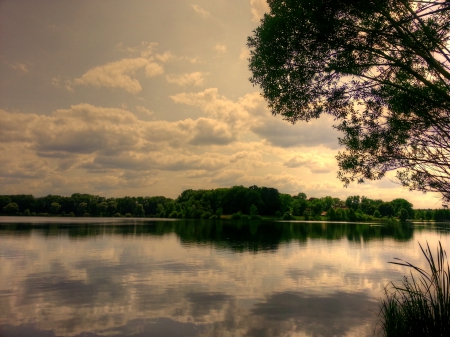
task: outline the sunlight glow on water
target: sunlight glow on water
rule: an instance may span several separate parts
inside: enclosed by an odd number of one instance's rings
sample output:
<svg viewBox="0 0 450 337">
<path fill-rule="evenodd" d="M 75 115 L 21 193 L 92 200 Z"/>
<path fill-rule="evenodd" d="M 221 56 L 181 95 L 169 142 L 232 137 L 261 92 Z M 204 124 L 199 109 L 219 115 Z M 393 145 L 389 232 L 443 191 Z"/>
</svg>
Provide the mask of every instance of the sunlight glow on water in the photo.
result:
<svg viewBox="0 0 450 337">
<path fill-rule="evenodd" d="M 396 256 L 423 267 L 424 262 L 417 242 L 428 241 L 433 248 L 440 239 L 444 247 L 450 247 L 450 237 L 446 226 L 426 227 L 419 224 L 373 226 L 366 224 L 346 224 L 283 222 L 274 223 L 187 221 L 161 221 L 145 219 L 69 219 L 59 223 L 53 218 L 25 218 L 29 223 L 11 223 L 24 221 L 17 218 L 0 218 L 0 333 L 1 337 L 18 336 L 261 336 L 372 336 L 376 322 L 377 300 L 382 295 L 383 287 L 391 281 L 399 280 L 407 272 L 399 266 L 387 264 Z"/>
</svg>

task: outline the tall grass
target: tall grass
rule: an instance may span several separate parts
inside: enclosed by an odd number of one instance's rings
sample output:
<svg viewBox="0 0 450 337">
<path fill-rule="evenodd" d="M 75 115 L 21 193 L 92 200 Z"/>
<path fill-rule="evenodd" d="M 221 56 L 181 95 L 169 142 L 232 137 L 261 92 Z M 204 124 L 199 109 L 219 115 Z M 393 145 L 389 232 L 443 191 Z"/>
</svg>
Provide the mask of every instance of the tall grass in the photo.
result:
<svg viewBox="0 0 450 337">
<path fill-rule="evenodd" d="M 400 259 L 390 263 L 410 268 L 410 276 L 404 277 L 401 285 L 391 284 L 385 290 L 386 298 L 380 301 L 380 307 L 381 333 L 388 337 L 415 336 L 450 336 L 450 269 L 446 253 L 439 242 L 435 259 L 427 242 L 426 249 L 419 245 L 427 262 L 429 270 L 424 270 Z"/>
</svg>

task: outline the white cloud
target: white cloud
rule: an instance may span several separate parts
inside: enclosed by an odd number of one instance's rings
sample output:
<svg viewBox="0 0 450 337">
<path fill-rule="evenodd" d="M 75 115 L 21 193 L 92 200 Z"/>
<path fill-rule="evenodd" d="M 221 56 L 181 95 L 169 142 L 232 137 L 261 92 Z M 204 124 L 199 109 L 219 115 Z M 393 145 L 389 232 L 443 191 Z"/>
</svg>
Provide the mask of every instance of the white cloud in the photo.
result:
<svg viewBox="0 0 450 337">
<path fill-rule="evenodd" d="M 205 77 L 204 77 L 206 74 L 199 72 L 194 72 L 192 73 L 188 73 L 180 75 L 170 75 L 166 76 L 167 81 L 170 83 L 176 84 L 182 86 L 192 85 L 197 86 L 203 86 L 205 83 Z"/>
<path fill-rule="evenodd" d="M 79 104 L 67 109 L 56 110 L 51 116 L 40 116 L 32 114 L 10 113 L 0 109 L 0 123 L 7 127 L 0 129 L 0 140 L 25 147 L 39 157 L 58 161 L 57 166 L 65 171 L 74 165 L 69 160 L 81 155 L 90 157 L 80 167 L 98 170 L 104 168 L 136 170 L 161 169 L 180 170 L 186 168 L 220 167 L 228 162 L 228 157 L 224 155 L 209 154 L 207 158 L 188 152 L 187 145 L 193 148 L 214 145 L 224 145 L 234 141 L 237 135 L 226 123 L 210 118 L 188 119 L 174 122 L 162 121 L 144 121 L 137 119 L 135 115 L 128 111 L 120 109 L 98 107 L 87 104 Z M 142 107 L 136 107 L 145 113 L 152 113 Z"/>
<path fill-rule="evenodd" d="M 78 104 L 66 109 L 60 109 L 47 116 L 0 110 L 0 152 L 0 187 L 8 193 L 68 193 L 83 190 L 87 193 L 122 190 L 128 186 L 130 192 L 145 186 L 154 186 L 156 193 L 164 195 L 170 192 L 162 185 L 167 184 L 164 179 L 177 180 L 178 186 L 185 186 L 182 178 L 189 178 L 189 186 L 198 188 L 240 185 L 257 185 L 277 188 L 280 192 L 295 194 L 302 191 L 312 196 L 355 194 L 376 195 L 376 191 L 398 189 L 395 185 L 379 186 L 373 183 L 348 187 L 343 193 L 342 184 L 335 179 L 336 171 L 335 150 L 326 145 L 318 146 L 320 137 L 314 138 L 313 132 L 321 133 L 318 129 L 301 129 L 307 142 L 288 147 L 275 144 L 277 132 L 268 131 L 259 138 L 254 129 L 265 123 L 273 127 L 285 136 L 295 137 L 284 129 L 292 126 L 270 115 L 258 93 L 248 94 L 234 101 L 220 95 L 217 89 L 210 88 L 203 91 L 194 93 L 182 93 L 172 96 L 173 102 L 197 108 L 207 116 L 194 119 L 189 118 L 176 121 L 152 120 L 142 120 L 126 109 L 100 107 L 87 104 Z M 154 115 L 144 106 L 135 106 L 136 115 Z M 172 193 L 180 193 L 177 189 L 170 187 Z M 101 177 L 105 177 L 105 183 L 101 183 Z"/>
<path fill-rule="evenodd" d="M 221 44 L 217 44 L 214 48 L 215 51 L 221 54 L 223 54 L 227 52 L 227 48 L 226 46 Z"/>
<path fill-rule="evenodd" d="M 265 13 L 269 12 L 269 7 L 267 1 L 268 0 L 250 0 L 251 7 L 251 11 L 253 16 L 253 21 L 257 22 L 261 19 L 262 19 Z"/>
<path fill-rule="evenodd" d="M 0 179 L 7 179 L 11 181 L 19 181 L 25 179 L 43 179 L 49 172 L 49 161 L 45 158 L 36 158 L 32 152 L 17 144 L 8 144 L 8 146 L 2 146 L 0 149 L 1 156 L 0 157 L 0 167 L 2 168 L 0 171 Z M 21 154 L 20 158 L 17 157 L 17 153 Z"/>
<path fill-rule="evenodd" d="M 337 170 L 335 155 L 331 153 L 328 149 L 323 148 L 323 152 L 319 149 L 308 152 L 301 153 L 291 156 L 288 160 L 284 162 L 283 166 L 290 168 L 298 168 L 300 167 L 307 168 L 313 173 L 325 173 L 336 172 Z"/>
<path fill-rule="evenodd" d="M 134 54 L 139 52 L 139 48 L 127 47 L 124 46 L 123 42 L 119 42 L 115 47 L 115 50 L 126 53 Z"/>
<path fill-rule="evenodd" d="M 208 88 L 201 92 L 193 93 L 182 93 L 170 96 L 175 103 L 200 107 L 202 111 L 206 113 L 207 115 L 224 122 L 234 129 L 243 131 L 243 129 L 248 129 L 249 115 L 247 108 L 241 101 L 235 102 L 228 99 L 224 96 L 220 95 L 217 88 Z M 245 100 L 243 102 L 247 103 Z"/>
<path fill-rule="evenodd" d="M 216 120 L 204 118 L 201 118 L 196 121 L 195 125 L 194 134 L 188 143 L 196 145 L 222 145 L 230 143 L 235 139 L 235 136 L 228 126 L 227 124 L 218 122 Z"/>
<path fill-rule="evenodd" d="M 214 173 L 210 171 L 202 169 L 198 170 L 188 170 L 184 172 L 180 175 L 181 177 L 190 178 L 200 178 L 209 177 Z"/>
<path fill-rule="evenodd" d="M 56 87 L 58 87 L 66 89 L 68 91 L 72 92 L 74 91 L 71 81 L 68 79 L 64 79 L 60 76 L 56 76 L 51 79 L 51 84 L 55 86 Z"/>
<path fill-rule="evenodd" d="M 246 47 L 242 47 L 241 50 L 241 52 L 239 56 L 239 59 L 243 61 L 247 61 L 250 57 L 251 56 L 250 54 L 250 50 Z"/>
<path fill-rule="evenodd" d="M 162 181 L 162 179 L 156 176 L 159 173 L 156 171 L 136 172 L 126 171 L 119 176 L 117 185 L 120 187 L 132 188 L 141 187 L 148 187 L 156 184 L 157 183 Z"/>
<path fill-rule="evenodd" d="M 242 180 L 246 173 L 242 170 L 230 169 L 223 169 L 211 178 L 210 181 L 219 185 L 229 187 L 235 185 L 240 185 Z"/>
<path fill-rule="evenodd" d="M 26 114 L 15 112 L 9 112 L 5 110 L 0 109 L 0 119 L 1 123 L 0 134 L 0 143 L 17 142 L 26 142 L 31 140 L 31 131 L 28 126 L 34 123 L 38 118 L 38 116 L 34 114 Z"/>
<path fill-rule="evenodd" d="M 164 63 L 168 63 L 167 62 L 177 58 L 176 56 L 169 51 L 167 51 L 162 54 L 156 54 L 155 57 L 158 60 Z"/>
<path fill-rule="evenodd" d="M 15 70 L 21 71 L 21 72 L 25 73 L 29 73 L 29 64 L 22 63 L 18 62 L 14 62 L 12 63 L 4 62 L 7 64 L 12 68 Z"/>
<path fill-rule="evenodd" d="M 241 151 L 234 154 L 230 157 L 230 161 L 231 163 L 235 163 L 240 160 L 248 157 L 249 155 L 250 154 L 246 151 Z"/>
<path fill-rule="evenodd" d="M 192 8 L 199 14 L 204 17 L 209 17 L 210 15 L 210 13 L 204 9 L 199 6 L 195 4 L 191 4 Z"/>
<path fill-rule="evenodd" d="M 137 70 L 141 69 L 145 69 L 145 73 L 146 77 L 153 77 L 162 74 L 164 71 L 162 66 L 151 59 L 140 57 L 141 58 L 124 59 L 101 66 L 96 67 L 88 71 L 79 78 L 74 80 L 74 85 L 80 85 L 102 87 L 113 89 L 122 89 L 133 94 L 139 93 L 142 89 L 142 88 L 138 80 L 134 77 Z"/>
<path fill-rule="evenodd" d="M 332 128 L 333 120 L 330 116 L 322 116 L 320 119 L 311 121 L 308 123 L 300 123 L 293 125 L 283 120 L 278 116 L 274 117 L 266 107 L 266 103 L 259 93 L 251 93 L 245 95 L 234 102 L 219 94 L 217 88 L 209 88 L 201 92 L 193 93 L 182 93 L 171 96 L 172 100 L 177 103 L 200 107 L 204 112 L 213 117 L 227 123 L 234 128 L 243 132 L 250 131 L 259 137 L 269 145 L 285 148 L 304 147 L 312 147 L 320 145 L 327 147 L 336 149 L 339 147 L 338 140 L 339 133 Z M 323 132 L 324 125 L 330 126 L 327 132 Z"/>
<path fill-rule="evenodd" d="M 154 112 L 142 106 L 136 106 L 136 111 L 137 111 L 141 114 L 145 116 L 149 117 L 154 115 Z"/>
</svg>

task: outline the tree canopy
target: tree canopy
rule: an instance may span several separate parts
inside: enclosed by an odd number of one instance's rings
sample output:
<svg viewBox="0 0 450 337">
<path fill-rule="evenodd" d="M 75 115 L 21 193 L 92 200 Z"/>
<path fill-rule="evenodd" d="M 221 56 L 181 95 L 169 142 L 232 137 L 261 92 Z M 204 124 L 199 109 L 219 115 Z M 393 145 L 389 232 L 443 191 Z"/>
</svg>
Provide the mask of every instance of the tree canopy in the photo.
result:
<svg viewBox="0 0 450 337">
<path fill-rule="evenodd" d="M 349 182 L 380 179 L 389 171 L 397 171 L 397 177 L 403 185 L 415 190 L 440 192 L 444 199 L 450 200 L 450 39 L 450 1 L 371 0 L 270 0 L 270 9 L 247 42 L 251 53 L 249 66 L 252 73 L 251 82 L 262 87 L 262 93 L 273 113 L 282 115 L 288 122 L 308 121 L 325 113 L 335 117 L 335 128 L 342 132 L 339 142 L 346 149 L 337 155 L 339 167 L 338 177 L 348 186 Z"/>
</svg>

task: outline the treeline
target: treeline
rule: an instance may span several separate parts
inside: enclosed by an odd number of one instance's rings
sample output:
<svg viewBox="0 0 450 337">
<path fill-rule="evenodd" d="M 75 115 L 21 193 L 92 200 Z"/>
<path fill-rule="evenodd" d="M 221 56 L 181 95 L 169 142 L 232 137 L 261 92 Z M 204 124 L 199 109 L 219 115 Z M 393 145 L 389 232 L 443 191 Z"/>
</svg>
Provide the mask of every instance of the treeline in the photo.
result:
<svg viewBox="0 0 450 337">
<path fill-rule="evenodd" d="M 76 193 L 68 197 L 56 195 L 48 195 L 44 197 L 35 197 L 31 195 L 0 195 L 0 215 L 42 215 L 65 216 L 111 216 L 181 218 L 205 219 L 210 218 L 220 218 L 223 214 L 232 215 L 232 218 L 259 218 L 263 216 L 290 219 L 320 220 L 325 219 L 331 220 L 358 221 L 397 217 L 402 220 L 411 219 L 445 221 L 450 219 L 450 210 L 413 210 L 413 205 L 404 199 L 400 198 L 388 202 L 378 199 L 372 199 L 362 196 L 350 196 L 344 200 L 328 196 L 320 198 L 307 198 L 306 193 L 300 193 L 294 196 L 287 194 L 279 193 L 277 189 L 265 187 L 252 186 L 248 187 L 234 186 L 230 188 L 222 188 L 207 190 L 186 190 L 176 199 L 167 198 L 162 196 L 148 197 L 135 197 L 107 198 L 94 195 Z"/>
</svg>

